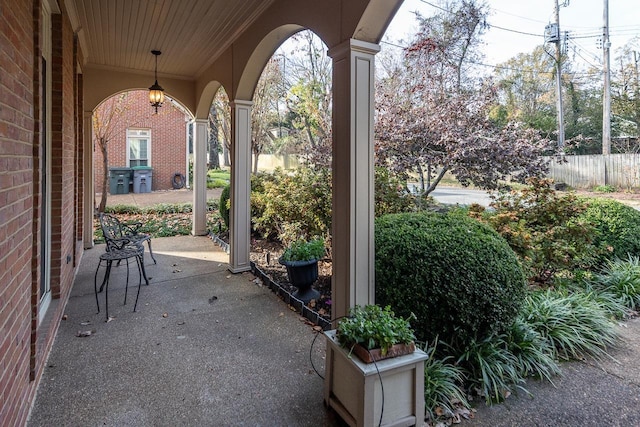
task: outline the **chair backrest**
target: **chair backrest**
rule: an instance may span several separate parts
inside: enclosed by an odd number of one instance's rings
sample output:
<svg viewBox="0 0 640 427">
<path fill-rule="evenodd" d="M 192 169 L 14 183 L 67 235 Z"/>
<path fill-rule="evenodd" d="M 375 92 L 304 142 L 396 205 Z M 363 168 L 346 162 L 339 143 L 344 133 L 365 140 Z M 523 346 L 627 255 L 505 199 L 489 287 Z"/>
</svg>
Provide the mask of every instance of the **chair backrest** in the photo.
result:
<svg viewBox="0 0 640 427">
<path fill-rule="evenodd" d="M 99 216 L 100 225 L 107 244 L 112 240 L 122 239 L 124 236 L 122 231 L 122 227 L 120 221 L 115 217 L 111 215 L 102 213 Z"/>
</svg>

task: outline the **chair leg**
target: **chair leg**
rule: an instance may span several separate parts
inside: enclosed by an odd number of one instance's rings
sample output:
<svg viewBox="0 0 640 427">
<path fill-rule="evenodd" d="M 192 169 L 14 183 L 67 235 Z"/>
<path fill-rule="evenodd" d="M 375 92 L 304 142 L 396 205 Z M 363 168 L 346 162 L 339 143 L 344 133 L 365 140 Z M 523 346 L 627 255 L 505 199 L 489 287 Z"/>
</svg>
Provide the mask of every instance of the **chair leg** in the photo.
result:
<svg viewBox="0 0 640 427">
<path fill-rule="evenodd" d="M 98 272 L 102 262 L 102 260 L 100 260 L 95 273 L 94 278 L 94 292 L 96 301 L 97 309 L 97 313 L 100 313 L 99 302 L 98 297 L 97 278 Z"/>
<path fill-rule="evenodd" d="M 136 298 L 134 305 L 134 310 L 132 311 L 136 312 L 137 308 L 138 299 L 139 297 L 142 279 L 143 274 L 146 282 L 148 286 L 148 280 L 146 276 L 146 272 L 144 272 L 144 257 L 143 259 L 144 253 L 140 256 L 136 257 L 137 265 L 138 265 L 139 277 L 139 283 Z"/>
<path fill-rule="evenodd" d="M 148 239 L 147 242 L 150 255 L 154 262 L 154 264 L 157 264 L 156 260 L 153 254 L 151 244 L 151 239 Z"/>
<path fill-rule="evenodd" d="M 139 259 L 141 266 L 141 271 L 145 281 L 145 283 L 148 287 L 149 283 L 149 281 L 147 276 L 144 264 L 143 256 L 142 254 L 139 258 Z"/>
<path fill-rule="evenodd" d="M 105 275 L 103 278 L 103 280 L 100 287 L 98 291 L 98 293 L 101 293 L 104 289 L 105 286 L 108 281 L 108 279 L 109 275 L 106 273 L 110 273 L 112 261 L 106 261 L 107 271 L 106 269 Z"/>
<path fill-rule="evenodd" d="M 106 322 L 110 321 L 109 320 L 108 301 L 108 294 L 109 278 L 111 270 L 112 265 L 112 261 L 111 260 L 107 260 L 107 269 L 105 277 L 106 284 L 105 293 L 105 302 L 106 318 Z"/>
<path fill-rule="evenodd" d="M 126 262 L 127 270 L 126 281 L 125 292 L 124 305 L 126 305 L 127 299 L 128 290 L 129 274 L 129 260 L 128 258 L 124 261 Z"/>
</svg>

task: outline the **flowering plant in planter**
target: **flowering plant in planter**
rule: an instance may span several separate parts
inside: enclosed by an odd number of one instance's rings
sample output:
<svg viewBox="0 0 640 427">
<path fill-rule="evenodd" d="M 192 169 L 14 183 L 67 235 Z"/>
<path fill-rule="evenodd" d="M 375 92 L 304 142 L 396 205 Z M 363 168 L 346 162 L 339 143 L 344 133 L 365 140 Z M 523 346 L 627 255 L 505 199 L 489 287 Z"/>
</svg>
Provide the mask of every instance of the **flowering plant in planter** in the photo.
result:
<svg viewBox="0 0 640 427">
<path fill-rule="evenodd" d="M 350 312 L 350 316 L 341 320 L 338 325 L 336 334 L 339 344 L 355 353 L 365 362 L 370 362 L 413 352 L 415 348 L 415 336 L 409 322 L 412 318 L 406 319 L 395 316 L 389 305 L 384 308 L 377 305 L 354 306 Z"/>
</svg>

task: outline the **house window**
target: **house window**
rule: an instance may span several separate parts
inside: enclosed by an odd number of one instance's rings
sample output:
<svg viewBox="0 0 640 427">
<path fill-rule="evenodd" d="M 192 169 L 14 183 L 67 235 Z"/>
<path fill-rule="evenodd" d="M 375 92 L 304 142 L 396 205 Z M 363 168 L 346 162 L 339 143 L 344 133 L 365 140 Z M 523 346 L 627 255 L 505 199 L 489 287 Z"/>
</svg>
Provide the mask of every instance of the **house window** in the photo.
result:
<svg viewBox="0 0 640 427">
<path fill-rule="evenodd" d="M 150 137 L 151 133 L 149 129 L 127 129 L 127 159 L 129 167 L 142 166 L 150 166 L 150 144 L 151 146 Z"/>
</svg>

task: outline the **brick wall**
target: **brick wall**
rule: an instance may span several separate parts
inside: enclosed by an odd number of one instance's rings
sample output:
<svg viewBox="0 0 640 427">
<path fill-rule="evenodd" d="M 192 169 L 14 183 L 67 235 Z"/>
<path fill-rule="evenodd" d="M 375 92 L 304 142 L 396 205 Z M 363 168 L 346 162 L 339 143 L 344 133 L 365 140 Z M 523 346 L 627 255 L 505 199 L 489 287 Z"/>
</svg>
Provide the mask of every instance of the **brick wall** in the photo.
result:
<svg viewBox="0 0 640 427">
<path fill-rule="evenodd" d="M 0 78 L 0 403 L 0 426 L 20 425 L 25 420 L 29 407 L 22 402 L 29 400 L 29 376 L 31 316 L 32 191 L 33 117 L 33 11 L 31 2 L 16 0 L 5 0 L 0 7 Z"/>
<path fill-rule="evenodd" d="M 50 98 L 53 102 L 50 119 L 52 127 L 50 158 L 52 169 L 49 181 L 51 185 L 51 283 L 53 299 L 44 319 L 39 318 L 41 258 L 40 215 L 44 208 L 41 186 L 41 88 L 41 43 L 39 31 L 41 23 L 41 0 L 4 0 L 0 5 L 0 426 L 25 426 L 47 355 L 53 343 L 75 273 L 73 263 L 67 263 L 66 256 L 73 253 L 82 237 L 82 230 L 75 227 L 77 219 L 74 214 L 83 198 L 74 193 L 79 186 L 75 182 L 76 171 L 80 176 L 75 157 L 78 130 L 75 119 L 81 106 L 74 90 L 76 55 L 73 32 L 64 10 L 64 1 L 58 2 L 64 13 L 52 15 L 52 81 Z"/>
<path fill-rule="evenodd" d="M 62 15 L 55 13 L 52 17 L 52 42 L 53 46 L 52 63 L 52 137 L 51 204 L 52 228 L 51 267 L 51 288 L 53 298 L 65 297 L 70 288 L 63 286 L 72 283 L 74 265 L 71 262 L 75 248 L 74 236 L 75 216 L 69 213 L 75 213 L 75 182 L 76 177 L 75 162 L 75 110 L 74 81 L 75 77 L 74 46 L 74 37 L 70 22 Z"/>
<path fill-rule="evenodd" d="M 121 102 L 126 112 L 112 122 L 107 154 L 109 167 L 129 167 L 126 163 L 126 136 L 127 128 L 142 128 L 151 130 L 151 146 L 152 190 L 167 190 L 172 188 L 172 178 L 176 171 L 186 176 L 186 127 L 185 114 L 166 100 L 163 106 L 159 108 L 157 116 L 149 104 L 147 91 L 129 91 Z M 94 141 L 94 164 L 95 190 L 98 194 L 102 192 L 103 157 L 97 143 Z M 106 117 L 108 112 L 112 107 L 112 103 L 117 101 L 119 95 L 115 95 L 99 106 L 96 113 L 98 117 Z"/>
</svg>

